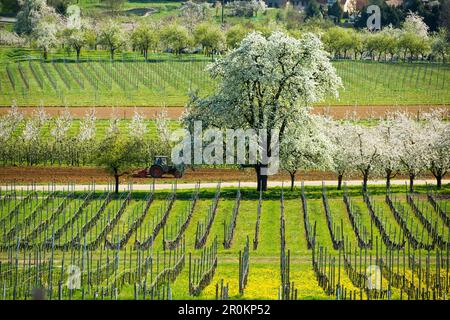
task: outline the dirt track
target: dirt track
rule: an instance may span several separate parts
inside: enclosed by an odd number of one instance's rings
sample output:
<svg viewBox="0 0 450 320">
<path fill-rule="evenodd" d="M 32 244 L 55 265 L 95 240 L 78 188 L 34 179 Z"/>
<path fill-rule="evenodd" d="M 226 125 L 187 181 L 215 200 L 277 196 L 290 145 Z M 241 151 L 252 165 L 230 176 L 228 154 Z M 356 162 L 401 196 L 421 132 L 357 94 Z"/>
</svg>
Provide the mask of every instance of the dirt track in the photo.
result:
<svg viewBox="0 0 450 320">
<path fill-rule="evenodd" d="M 104 170 L 99 168 L 61 167 L 0 167 L 0 183 L 10 183 L 14 181 L 19 184 L 40 183 L 47 183 L 51 182 L 60 183 L 69 183 L 84 184 L 92 182 L 99 183 L 106 183 L 112 181 L 111 176 L 107 174 Z M 255 182 L 255 173 L 253 169 L 237 170 L 238 169 L 208 168 L 201 168 L 194 171 L 191 169 L 186 170 L 185 175 L 178 181 L 181 183 L 192 183 L 197 181 L 206 182 L 215 182 L 219 181 L 228 182 L 234 182 L 238 181 L 247 182 Z M 315 171 L 309 172 L 301 172 L 296 175 L 297 181 L 309 181 L 336 180 L 336 176 L 333 172 Z M 152 178 L 139 178 L 128 175 L 121 178 L 121 183 L 131 182 L 135 184 L 143 184 L 152 182 Z M 287 174 L 281 173 L 270 177 L 270 181 L 284 181 L 287 183 L 291 180 Z M 173 177 L 169 175 L 161 179 L 157 179 L 155 183 L 169 183 L 173 181 Z M 349 176 L 345 178 L 358 180 L 361 184 L 359 175 Z M 425 175 L 421 178 L 433 180 L 433 176 Z M 405 179 L 406 177 L 398 175 L 397 179 Z"/>
<path fill-rule="evenodd" d="M 101 168 L 61 167 L 0 167 L 0 182 L 4 183 L 14 181 L 18 183 L 29 183 L 33 182 L 40 183 L 45 183 L 49 182 L 62 183 L 70 182 L 77 183 L 87 183 L 91 182 L 104 183 L 111 181 L 111 176 Z M 254 170 L 250 169 L 241 170 L 233 169 L 225 169 L 204 168 L 195 170 L 187 169 L 180 183 L 202 181 L 206 182 L 227 181 L 254 181 L 255 177 Z M 320 172 L 312 172 L 305 174 L 301 174 L 302 179 L 314 180 L 333 179 L 334 175 L 332 173 Z M 145 183 L 150 182 L 151 178 L 142 178 L 134 177 L 130 174 L 121 178 L 122 182 Z M 285 174 L 278 174 L 271 177 L 274 180 L 288 180 L 289 176 Z M 174 177 L 168 175 L 163 178 L 156 181 L 159 183 L 172 182 Z"/>
<path fill-rule="evenodd" d="M 364 119 L 374 117 L 384 117 L 387 113 L 397 111 L 407 111 L 415 114 L 429 111 L 434 108 L 446 108 L 450 113 L 450 105 L 433 106 L 431 105 L 414 105 L 410 106 L 343 106 L 313 107 L 313 113 L 320 114 L 329 115 L 335 118 L 340 119 L 344 118 L 351 114 L 357 118 Z M 131 118 L 135 109 L 139 112 L 143 114 L 148 118 L 154 118 L 161 109 L 160 107 L 119 107 L 116 108 L 118 115 L 123 118 Z M 112 109 L 111 107 L 95 107 L 96 113 L 98 119 L 106 119 L 110 117 Z M 167 110 L 169 119 L 178 119 L 186 108 L 182 107 L 168 107 Z M 75 118 L 82 118 L 91 107 L 70 107 L 71 112 Z M 64 110 L 64 107 L 46 107 L 46 111 L 52 116 L 56 116 Z M 20 110 L 27 115 L 31 114 L 37 107 L 20 107 Z M 10 107 L 0 107 L 0 115 L 7 113 Z"/>
</svg>

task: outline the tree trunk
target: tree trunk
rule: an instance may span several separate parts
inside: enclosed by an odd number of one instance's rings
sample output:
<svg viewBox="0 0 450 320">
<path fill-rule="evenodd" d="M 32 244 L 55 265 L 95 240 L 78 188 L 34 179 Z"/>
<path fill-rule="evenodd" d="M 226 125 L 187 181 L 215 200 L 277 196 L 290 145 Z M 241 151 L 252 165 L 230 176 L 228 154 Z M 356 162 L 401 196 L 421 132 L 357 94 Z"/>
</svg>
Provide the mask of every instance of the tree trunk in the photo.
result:
<svg viewBox="0 0 450 320">
<path fill-rule="evenodd" d="M 296 172 L 295 171 L 293 172 L 288 172 L 290 173 L 291 183 L 291 189 L 289 190 L 293 191 L 295 182 L 295 176 Z"/>
<path fill-rule="evenodd" d="M 77 61 L 79 61 L 81 49 L 76 49 Z"/>
<path fill-rule="evenodd" d="M 43 52 L 44 60 L 47 60 L 48 56 L 48 51 L 45 47 Z"/>
<path fill-rule="evenodd" d="M 257 164 L 255 167 L 257 178 L 257 191 L 267 191 L 267 179 L 268 179 L 267 175 L 265 175 L 261 174 L 261 169 L 263 168 L 267 168 L 267 165 Z"/>
<path fill-rule="evenodd" d="M 117 174 L 114 175 L 115 181 L 115 193 L 118 194 L 119 192 L 119 177 L 121 177 Z"/>
<path fill-rule="evenodd" d="M 391 181 L 392 171 L 391 169 L 385 169 L 386 177 L 385 175 L 386 179 L 386 189 L 389 190 L 391 185 Z"/>
<path fill-rule="evenodd" d="M 114 172 L 115 184 L 115 193 L 118 194 L 119 192 L 119 181 L 120 175 L 118 173 L 118 169 L 114 168 Z"/>
<path fill-rule="evenodd" d="M 443 176 L 440 175 L 436 176 L 437 186 L 438 189 L 441 189 L 442 183 L 442 177 Z"/>
<path fill-rule="evenodd" d="M 341 190 L 342 186 L 343 174 L 338 174 L 338 185 L 337 189 L 340 190 Z"/>
<path fill-rule="evenodd" d="M 114 60 L 114 51 L 116 50 L 112 49 L 110 51 L 111 60 Z"/>
<path fill-rule="evenodd" d="M 410 193 L 414 192 L 414 183 L 415 175 L 411 174 L 409 176 L 410 184 L 409 191 Z"/>
<path fill-rule="evenodd" d="M 366 192 L 367 191 L 368 175 L 367 173 L 363 173 L 363 192 Z"/>
<path fill-rule="evenodd" d="M 386 176 L 386 189 L 389 190 L 391 185 L 391 176 L 389 172 Z"/>
</svg>

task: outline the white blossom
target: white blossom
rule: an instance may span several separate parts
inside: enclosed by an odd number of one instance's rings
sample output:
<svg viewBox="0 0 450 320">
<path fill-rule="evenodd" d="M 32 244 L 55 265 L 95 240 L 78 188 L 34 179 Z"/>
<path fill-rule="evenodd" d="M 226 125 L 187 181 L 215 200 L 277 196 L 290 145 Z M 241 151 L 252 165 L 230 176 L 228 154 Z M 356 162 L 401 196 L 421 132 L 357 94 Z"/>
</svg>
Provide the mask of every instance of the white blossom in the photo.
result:
<svg viewBox="0 0 450 320">
<path fill-rule="evenodd" d="M 95 120 L 96 122 L 95 108 L 92 108 L 87 111 L 86 112 L 84 117 L 80 124 L 80 127 L 78 135 L 78 141 L 83 142 L 91 140 L 95 138 L 96 131 Z"/>
<path fill-rule="evenodd" d="M 445 119 L 446 115 L 446 111 L 442 109 L 437 109 L 425 115 L 426 122 L 424 130 L 426 147 L 426 152 L 428 159 L 428 166 L 433 175 L 438 179 L 438 183 L 439 185 L 442 178 L 450 169 L 450 124 Z"/>
<path fill-rule="evenodd" d="M 417 35 L 425 39 L 428 37 L 428 32 L 429 28 L 427 24 L 424 22 L 422 17 L 417 14 L 410 11 L 405 19 L 405 21 L 403 24 L 403 30 Z"/>
<path fill-rule="evenodd" d="M 330 166 L 332 161 L 330 152 L 331 150 L 331 142 L 325 134 L 320 117 L 311 115 L 306 112 L 299 118 L 287 129 L 286 134 L 281 144 L 280 148 L 281 164 L 282 168 L 290 172 L 294 172 L 300 170 L 321 169 L 325 169 Z"/>
<path fill-rule="evenodd" d="M 350 159 L 352 155 L 354 146 L 354 141 L 352 141 L 352 125 L 346 122 L 342 123 L 334 121 L 328 121 L 327 128 L 327 135 L 332 145 L 331 151 L 332 155 L 332 168 L 334 172 L 339 175 L 340 180 L 347 173 L 353 169 L 353 165 Z"/>
<path fill-rule="evenodd" d="M 425 170 L 429 161 L 427 151 L 427 141 L 426 137 L 427 133 L 422 123 L 413 119 L 410 114 L 402 113 L 398 113 L 396 117 L 395 134 L 399 140 L 398 146 L 400 154 L 400 159 L 403 169 L 410 177 L 411 184 L 417 175 L 418 175 Z"/>
<path fill-rule="evenodd" d="M 131 121 L 129 127 L 129 133 L 131 137 L 137 140 L 143 140 L 148 131 L 147 125 L 145 122 L 145 117 L 140 113 L 136 110 L 135 110 Z"/>
<path fill-rule="evenodd" d="M 165 144 L 168 144 L 170 140 L 171 132 L 169 125 L 170 123 L 168 117 L 167 107 L 165 106 L 164 105 L 160 112 L 157 113 L 157 116 L 155 121 L 156 127 L 160 141 L 161 141 Z"/>
<path fill-rule="evenodd" d="M 26 123 L 25 127 L 22 134 L 24 141 L 29 143 L 36 142 L 40 139 L 40 133 L 41 129 L 46 122 L 49 119 L 49 115 L 45 111 L 42 106 L 35 110 Z"/>
<path fill-rule="evenodd" d="M 55 119 L 55 124 L 53 128 L 52 128 L 50 132 L 51 136 L 55 139 L 56 142 L 61 142 L 66 138 L 72 124 L 72 116 L 70 113 L 69 109 L 66 107 L 62 113 Z"/>
<path fill-rule="evenodd" d="M 10 139 L 14 131 L 17 127 L 19 123 L 23 120 L 23 113 L 19 111 L 20 110 L 16 107 L 15 102 L 11 107 L 6 116 L 0 118 L 0 140 L 2 141 L 6 141 Z"/>
<path fill-rule="evenodd" d="M 388 118 L 380 122 L 377 127 L 379 138 L 379 143 L 380 145 L 379 150 L 380 154 L 379 161 L 379 170 L 389 181 L 400 171 L 401 167 L 401 157 L 399 145 L 400 141 L 395 131 L 395 120 L 392 116 L 388 116 Z M 388 187 L 390 183 L 387 181 Z"/>
<path fill-rule="evenodd" d="M 117 113 L 116 107 L 115 109 L 113 106 L 109 123 L 109 126 L 106 131 L 107 136 L 115 135 L 116 134 L 120 133 L 119 127 L 120 119 Z"/>
</svg>

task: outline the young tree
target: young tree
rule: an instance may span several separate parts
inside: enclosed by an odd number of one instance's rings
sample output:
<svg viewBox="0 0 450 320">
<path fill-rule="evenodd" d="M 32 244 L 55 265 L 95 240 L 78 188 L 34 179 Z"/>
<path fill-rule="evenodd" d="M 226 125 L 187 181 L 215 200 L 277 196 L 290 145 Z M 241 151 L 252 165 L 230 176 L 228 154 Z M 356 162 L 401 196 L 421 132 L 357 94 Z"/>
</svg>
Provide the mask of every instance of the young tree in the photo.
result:
<svg viewBox="0 0 450 320">
<path fill-rule="evenodd" d="M 120 120 L 120 119 L 117 113 L 117 109 L 114 107 L 113 106 L 110 116 L 109 125 L 106 131 L 107 136 L 108 135 L 119 134 L 120 132 L 119 128 Z"/>
<path fill-rule="evenodd" d="M 413 119 L 409 114 L 401 113 L 396 115 L 395 134 L 398 138 L 400 142 L 398 147 L 400 154 L 400 160 L 403 168 L 409 176 L 410 184 L 410 192 L 414 192 L 414 179 L 424 170 L 425 170 L 429 162 L 428 160 L 427 147 L 426 133 L 421 123 Z"/>
<path fill-rule="evenodd" d="M 356 30 L 350 29 L 349 34 L 351 46 L 350 48 L 353 52 L 353 56 L 355 60 L 357 59 L 358 55 L 358 53 L 361 58 L 364 51 L 363 38 L 363 33 L 360 32 Z"/>
<path fill-rule="evenodd" d="M 13 133 L 18 127 L 18 126 L 22 121 L 24 117 L 15 104 L 13 104 L 10 109 L 6 115 L 0 118 L 0 144 L 3 148 L 0 148 L 0 157 L 4 164 L 6 164 L 8 160 L 12 160 L 14 156 L 17 156 L 15 149 L 19 144 L 16 141 L 16 137 Z"/>
<path fill-rule="evenodd" d="M 350 161 L 354 147 L 353 142 L 351 139 L 352 134 L 351 125 L 347 123 L 340 123 L 333 121 L 328 121 L 326 133 L 331 143 L 331 157 L 333 161 L 331 165 L 332 169 L 337 175 L 338 180 L 338 184 L 337 189 L 341 190 L 344 175 L 353 170 L 353 166 L 351 161 Z"/>
<path fill-rule="evenodd" d="M 44 58 L 46 61 L 48 57 L 48 53 L 51 48 L 56 47 L 58 43 L 58 39 L 57 35 L 58 29 L 56 22 L 47 19 L 43 19 L 42 21 L 37 24 L 33 31 L 33 37 L 38 48 L 42 49 Z"/>
<path fill-rule="evenodd" d="M 251 0 L 249 1 L 245 1 L 239 0 L 241 1 L 236 1 L 228 2 L 226 6 L 228 10 L 228 14 L 232 16 L 245 17 L 252 17 L 254 14 L 254 12 L 256 1 Z"/>
<path fill-rule="evenodd" d="M 135 163 L 139 161 L 137 150 L 137 147 L 134 141 L 128 137 L 118 134 L 107 134 L 99 143 L 95 154 L 96 164 L 103 167 L 114 177 L 115 183 L 115 192 L 119 193 L 119 187 L 120 177 L 128 173 Z"/>
<path fill-rule="evenodd" d="M 170 121 L 168 117 L 167 107 L 164 106 L 157 114 L 155 122 L 156 128 L 158 135 L 159 141 L 160 139 L 163 143 L 168 145 L 170 142 L 171 133 L 170 126 Z"/>
<path fill-rule="evenodd" d="M 363 192 L 367 191 L 368 180 L 371 174 L 375 171 L 380 155 L 379 146 L 380 142 L 376 128 L 359 125 L 354 125 L 350 127 L 352 132 L 351 135 L 351 140 L 353 143 L 353 151 L 349 160 L 353 162 L 353 166 L 363 175 Z"/>
<path fill-rule="evenodd" d="M 437 188 L 441 188 L 443 178 L 450 169 L 450 125 L 445 119 L 446 110 L 436 110 L 425 115 L 426 122 L 424 131 L 426 142 L 426 152 L 428 155 L 428 163 L 429 169 L 436 179 L 437 184 Z"/>
<path fill-rule="evenodd" d="M 67 106 L 64 111 L 55 119 L 54 126 L 50 131 L 50 135 L 53 139 L 51 146 L 51 164 L 53 164 L 53 160 L 55 156 L 60 166 L 66 156 L 73 155 L 73 146 L 68 135 L 69 130 L 72 125 L 72 116 Z M 72 163 L 73 165 L 73 158 Z"/>
<path fill-rule="evenodd" d="M 157 47 L 159 39 L 158 40 L 158 35 L 149 23 L 144 22 L 139 24 L 137 28 L 132 31 L 131 40 L 134 48 L 136 48 L 140 50 L 144 56 L 145 60 L 149 59 L 148 58 L 148 51 Z"/>
<path fill-rule="evenodd" d="M 110 19 L 110 20 L 103 24 L 100 29 L 99 38 L 99 43 L 107 47 L 110 53 L 111 60 L 114 60 L 114 55 L 116 51 L 122 47 L 125 43 L 124 35 L 122 27 L 116 22 Z"/>
<path fill-rule="evenodd" d="M 130 136 L 131 139 L 135 141 L 138 146 L 142 146 L 145 143 L 146 139 L 146 134 L 148 133 L 148 129 L 147 124 L 146 124 L 144 115 L 135 110 L 131 121 L 128 127 L 128 132 Z"/>
<path fill-rule="evenodd" d="M 82 48 L 87 45 L 88 41 L 87 37 L 87 33 L 91 28 L 87 20 L 81 18 L 81 13 L 79 7 L 74 5 L 70 5 L 67 10 L 67 15 L 65 19 L 65 29 L 61 32 L 62 40 L 63 44 L 69 49 L 74 49 L 77 57 L 77 61 L 79 60 Z"/>
<path fill-rule="evenodd" d="M 295 116 L 300 109 L 320 100 L 327 94 L 337 94 L 337 89 L 341 86 L 341 82 L 322 47 L 320 40 L 314 35 L 308 33 L 300 39 L 294 39 L 280 32 L 275 32 L 268 38 L 263 37 L 260 33 L 253 32 L 244 39 L 239 47 L 226 56 L 213 63 L 209 69 L 211 76 L 219 81 L 216 91 L 211 96 L 203 98 L 193 95 L 187 105 L 187 112 L 183 118 L 183 122 L 187 127 L 192 128 L 193 122 L 200 119 L 205 127 L 211 127 L 239 129 L 267 130 L 267 144 L 260 143 L 259 148 L 268 158 L 272 157 L 272 146 L 268 144 L 276 140 L 277 132 L 281 143 L 287 128 L 295 122 Z M 254 166 L 259 190 L 267 190 L 267 163 L 262 162 L 260 157 Z"/>
<path fill-rule="evenodd" d="M 340 27 L 334 27 L 329 29 L 323 34 L 322 39 L 326 48 L 330 53 L 336 57 L 340 56 L 342 52 L 345 58 L 348 51 L 352 48 L 353 44 L 353 40 L 351 36 L 349 31 L 344 28 Z"/>
<path fill-rule="evenodd" d="M 380 144 L 379 150 L 380 154 L 379 161 L 379 166 L 381 173 L 382 171 L 386 180 L 386 189 L 390 189 L 391 184 L 391 180 L 398 174 L 401 169 L 400 156 L 399 149 L 398 147 L 400 142 L 397 137 L 395 133 L 395 121 L 392 117 L 389 117 L 385 120 L 380 122 L 377 127 L 378 133 L 376 134 L 380 137 L 379 146 Z"/>
<path fill-rule="evenodd" d="M 394 55 L 397 53 L 398 49 L 398 43 L 401 36 L 401 31 L 402 30 L 393 28 L 390 26 L 384 28 L 381 32 L 383 36 L 383 45 L 385 52 L 383 53 L 391 55 L 390 56 L 391 61 L 392 60 L 394 59 Z M 385 60 L 387 60 L 386 56 L 385 56 Z"/>
<path fill-rule="evenodd" d="M 412 33 L 424 39 L 428 38 L 428 32 L 429 28 L 427 24 L 423 21 L 423 17 L 422 17 L 415 13 L 411 12 L 409 12 L 403 24 L 403 30 L 406 32 Z"/>
<path fill-rule="evenodd" d="M 170 50 L 176 54 L 181 54 L 182 50 L 188 47 L 191 43 L 191 39 L 189 35 L 188 31 L 185 27 L 175 24 L 173 25 L 167 25 L 161 30 L 160 37 L 162 41 L 165 48 Z"/>
<path fill-rule="evenodd" d="M 135 151 L 140 163 L 148 163 L 149 157 L 149 152 L 153 146 L 152 141 L 146 136 L 148 132 L 148 128 L 145 119 L 144 115 L 135 110 L 131 121 L 128 128 L 129 135 L 132 142 L 136 149 Z"/>
<path fill-rule="evenodd" d="M 448 40 L 448 37 L 447 32 L 444 28 L 440 28 L 438 32 L 433 36 L 431 46 L 432 52 L 435 56 L 439 56 L 442 58 L 442 62 L 445 63 L 446 61 L 446 57 L 450 52 L 450 44 Z"/>
<path fill-rule="evenodd" d="M 258 12 L 264 13 L 267 9 L 267 5 L 266 5 L 265 1 L 261 0 L 251 0 L 251 6 L 254 12 L 255 16 L 259 15 L 258 14 Z"/>
<path fill-rule="evenodd" d="M 244 39 L 248 32 L 242 25 L 238 24 L 236 24 L 226 31 L 226 43 L 228 48 L 233 49 L 239 46 L 241 41 Z"/>
<path fill-rule="evenodd" d="M 209 10 L 210 4 L 205 2 L 197 3 L 189 0 L 183 4 L 179 9 L 181 12 L 181 17 L 188 29 L 192 32 L 197 24 L 207 20 L 209 15 Z"/>
<path fill-rule="evenodd" d="M 414 13 L 410 12 L 406 18 L 402 28 L 403 32 L 399 40 L 399 47 L 404 51 L 404 60 L 409 51 L 412 60 L 416 56 L 417 59 L 419 55 L 424 56 L 426 52 L 430 49 L 430 44 L 428 34 L 428 27 L 423 20 L 423 18 Z"/>
<path fill-rule="evenodd" d="M 223 49 L 225 42 L 225 38 L 220 28 L 215 25 L 210 24 L 206 23 L 202 23 L 197 26 L 194 31 L 194 35 L 195 43 L 202 46 L 204 50 L 206 55 L 215 54 L 213 53 L 219 52 Z"/>
<path fill-rule="evenodd" d="M 65 29 L 63 33 L 63 40 L 65 44 L 69 48 L 75 49 L 77 61 L 79 61 L 81 53 L 81 49 L 85 46 L 87 42 L 85 30 L 79 29 Z"/>
<path fill-rule="evenodd" d="M 55 10 L 51 7 L 47 5 L 46 0 L 20 0 L 19 2 L 21 9 L 17 15 L 17 20 L 15 24 L 14 29 L 18 34 L 24 34 L 28 35 L 32 33 L 39 23 L 45 18 L 47 19 L 56 16 Z"/>
<path fill-rule="evenodd" d="M 96 140 L 95 141 L 96 133 L 96 121 L 95 108 L 92 108 L 86 111 L 84 118 L 80 123 L 79 131 L 77 137 L 77 147 L 78 151 L 77 162 L 78 164 L 81 159 L 81 164 L 84 165 L 93 158 L 93 154 L 95 150 L 95 146 Z"/>
<path fill-rule="evenodd" d="M 303 170 L 324 169 L 330 167 L 332 162 L 330 150 L 331 146 L 329 139 L 324 135 L 324 128 L 318 116 L 312 116 L 305 110 L 298 116 L 296 121 L 286 130 L 286 134 L 280 146 L 280 153 L 281 167 L 290 174 L 291 182 L 291 192 L 293 189 L 296 175 L 299 170 Z"/>
<path fill-rule="evenodd" d="M 44 142 L 41 135 L 41 130 L 44 125 L 49 119 L 49 115 L 45 111 L 43 107 L 36 109 L 26 123 L 22 135 L 24 149 L 26 161 L 28 165 L 32 165 L 36 164 L 39 160 L 40 156 L 43 152 L 44 146 Z"/>
</svg>

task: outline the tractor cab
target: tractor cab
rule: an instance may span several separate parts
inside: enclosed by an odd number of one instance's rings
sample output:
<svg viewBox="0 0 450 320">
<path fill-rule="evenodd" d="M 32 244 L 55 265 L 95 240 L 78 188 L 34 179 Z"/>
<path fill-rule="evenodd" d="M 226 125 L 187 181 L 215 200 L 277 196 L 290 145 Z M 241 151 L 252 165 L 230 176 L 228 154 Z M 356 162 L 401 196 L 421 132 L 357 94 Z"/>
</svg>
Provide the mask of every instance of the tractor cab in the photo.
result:
<svg viewBox="0 0 450 320">
<path fill-rule="evenodd" d="M 168 157 L 166 156 L 155 156 L 154 165 L 158 165 L 160 166 L 167 167 L 168 165 Z"/>
<path fill-rule="evenodd" d="M 184 172 L 184 166 L 175 166 L 171 164 L 169 164 L 169 160 L 167 156 L 155 156 L 154 162 L 153 164 L 149 169 L 149 173 L 151 177 L 156 178 L 160 178 L 165 174 L 171 174 L 176 178 L 181 178 Z"/>
</svg>

